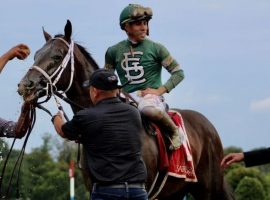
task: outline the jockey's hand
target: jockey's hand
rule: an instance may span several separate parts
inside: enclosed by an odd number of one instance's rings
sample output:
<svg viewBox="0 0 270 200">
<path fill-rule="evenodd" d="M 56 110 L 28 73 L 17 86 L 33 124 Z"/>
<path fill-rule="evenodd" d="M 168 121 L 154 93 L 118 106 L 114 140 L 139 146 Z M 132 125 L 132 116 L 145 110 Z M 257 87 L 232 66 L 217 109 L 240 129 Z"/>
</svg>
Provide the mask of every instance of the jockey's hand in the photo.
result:
<svg viewBox="0 0 270 200">
<path fill-rule="evenodd" d="M 244 154 L 242 153 L 231 153 L 227 155 L 223 158 L 223 159 L 221 163 L 221 167 L 225 169 L 226 168 L 230 166 L 230 165 L 234 163 L 243 161 L 244 159 Z"/>
<path fill-rule="evenodd" d="M 9 60 L 11 60 L 16 57 L 21 60 L 25 59 L 26 58 L 27 58 L 30 53 L 30 49 L 27 45 L 23 44 L 20 44 L 10 49 L 6 54 L 8 56 Z"/>
<path fill-rule="evenodd" d="M 162 86 L 157 89 L 149 88 L 144 89 L 146 90 L 141 90 L 141 96 L 144 96 L 148 94 L 153 94 L 159 96 L 160 96 L 167 92 L 166 88 Z"/>
</svg>

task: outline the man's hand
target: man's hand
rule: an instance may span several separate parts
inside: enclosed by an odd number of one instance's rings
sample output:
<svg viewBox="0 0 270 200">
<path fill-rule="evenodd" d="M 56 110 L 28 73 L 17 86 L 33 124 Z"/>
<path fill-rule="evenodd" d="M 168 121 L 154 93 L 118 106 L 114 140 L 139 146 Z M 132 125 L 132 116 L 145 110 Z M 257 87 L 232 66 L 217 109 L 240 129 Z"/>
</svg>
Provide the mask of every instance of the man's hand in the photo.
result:
<svg viewBox="0 0 270 200">
<path fill-rule="evenodd" d="M 236 162 L 240 162 L 244 160 L 244 154 L 242 153 L 231 153 L 229 154 L 223 158 L 222 163 L 221 161 L 221 166 L 222 168 L 226 168 L 230 166 L 232 164 Z"/>
<path fill-rule="evenodd" d="M 62 111 L 59 111 L 52 117 L 52 121 L 54 125 L 56 131 L 61 137 L 65 138 L 65 136 L 62 130 L 62 126 L 65 122 L 65 117 L 64 119 L 63 113 Z"/>
<path fill-rule="evenodd" d="M 23 60 L 23 59 L 27 58 L 30 53 L 30 50 L 28 46 L 24 44 L 20 44 L 12 48 L 0 57 L 0 73 L 5 66 L 9 60 L 11 60 L 16 57 L 19 59 Z"/>
<path fill-rule="evenodd" d="M 31 107 L 32 105 L 28 102 L 24 102 L 21 109 L 21 113 L 16 124 L 15 131 L 16 138 L 20 138 L 24 137 L 28 130 L 30 126 L 31 122 Z"/>
<path fill-rule="evenodd" d="M 21 60 L 22 60 L 28 57 L 29 54 L 30 56 L 30 49 L 27 45 L 23 44 L 20 44 L 12 48 L 6 53 L 8 57 L 9 60 L 11 60 L 16 57 Z"/>
</svg>

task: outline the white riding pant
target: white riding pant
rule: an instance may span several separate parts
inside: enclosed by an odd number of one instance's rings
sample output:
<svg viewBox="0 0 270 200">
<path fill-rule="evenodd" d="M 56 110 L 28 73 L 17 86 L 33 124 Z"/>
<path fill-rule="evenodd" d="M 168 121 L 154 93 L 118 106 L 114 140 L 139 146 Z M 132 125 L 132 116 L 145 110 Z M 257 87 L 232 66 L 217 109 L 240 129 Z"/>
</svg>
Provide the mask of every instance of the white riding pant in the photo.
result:
<svg viewBox="0 0 270 200">
<path fill-rule="evenodd" d="M 141 112 L 143 108 L 148 106 L 152 106 L 164 112 L 166 111 L 166 105 L 164 101 L 164 97 L 163 96 L 159 96 L 152 94 L 148 94 L 142 97 L 139 92 L 140 91 L 136 91 L 132 93 L 130 93 L 130 94 L 132 98 L 136 101 L 137 101 L 138 105 L 138 108 Z"/>
</svg>

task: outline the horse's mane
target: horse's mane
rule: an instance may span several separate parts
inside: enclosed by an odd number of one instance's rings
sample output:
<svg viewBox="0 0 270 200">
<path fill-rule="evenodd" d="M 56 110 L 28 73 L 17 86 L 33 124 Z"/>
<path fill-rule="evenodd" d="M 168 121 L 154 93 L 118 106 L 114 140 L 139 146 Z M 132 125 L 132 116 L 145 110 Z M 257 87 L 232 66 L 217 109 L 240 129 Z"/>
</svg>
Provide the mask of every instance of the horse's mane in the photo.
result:
<svg viewBox="0 0 270 200">
<path fill-rule="evenodd" d="M 86 48 L 76 42 L 76 44 L 81 52 L 89 62 L 95 70 L 99 69 L 99 66 L 98 65 L 91 55 L 86 49 Z M 53 37 L 59 37 L 63 38 L 65 36 L 61 34 L 58 34 Z"/>
<path fill-rule="evenodd" d="M 81 52 L 85 57 L 91 64 L 95 69 L 95 70 L 100 68 L 99 67 L 98 65 L 91 55 L 86 49 L 86 48 L 82 46 L 77 43 L 76 43 Z"/>
</svg>

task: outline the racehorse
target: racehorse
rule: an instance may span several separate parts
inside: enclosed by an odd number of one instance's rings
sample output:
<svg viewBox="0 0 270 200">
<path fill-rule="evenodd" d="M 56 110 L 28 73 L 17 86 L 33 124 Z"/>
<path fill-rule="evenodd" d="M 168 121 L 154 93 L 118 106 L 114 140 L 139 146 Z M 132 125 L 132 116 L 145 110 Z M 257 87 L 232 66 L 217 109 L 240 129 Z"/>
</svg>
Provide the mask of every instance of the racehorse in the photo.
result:
<svg viewBox="0 0 270 200">
<path fill-rule="evenodd" d="M 64 35 L 56 35 L 54 38 L 43 29 L 43 32 L 46 42 L 43 47 L 35 53 L 33 65 L 18 85 L 18 91 L 25 101 L 35 102 L 44 95 L 53 96 L 56 90 L 65 92 L 68 99 L 74 102 L 71 106 L 74 113 L 85 107 L 92 106 L 88 90 L 82 87 L 82 83 L 89 78 L 93 71 L 99 68 L 97 64 L 85 48 L 78 44 L 73 42 L 71 38 L 72 32 L 72 25 L 68 19 L 64 29 Z M 223 149 L 221 141 L 215 128 L 208 119 L 198 112 L 190 110 L 176 110 L 182 115 L 192 152 L 194 166 L 198 182 L 187 182 L 180 178 L 168 177 L 167 181 L 157 197 L 156 198 L 160 200 L 178 200 L 183 199 L 188 192 L 197 200 L 221 200 L 234 199 L 224 180 L 223 173 L 220 167 L 220 163 L 223 156 Z M 144 131 L 143 136 L 143 158 L 146 165 L 148 174 L 147 185 L 148 190 L 154 181 L 158 170 L 159 152 L 155 136 L 150 135 Z M 90 180 L 89 175 L 86 179 Z M 81 107 L 75 106 L 80 105 Z"/>
</svg>

